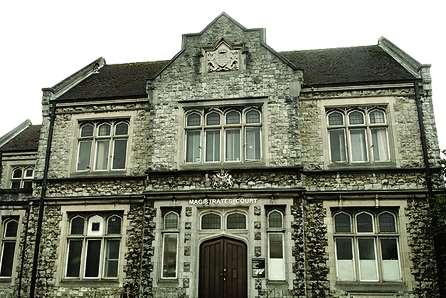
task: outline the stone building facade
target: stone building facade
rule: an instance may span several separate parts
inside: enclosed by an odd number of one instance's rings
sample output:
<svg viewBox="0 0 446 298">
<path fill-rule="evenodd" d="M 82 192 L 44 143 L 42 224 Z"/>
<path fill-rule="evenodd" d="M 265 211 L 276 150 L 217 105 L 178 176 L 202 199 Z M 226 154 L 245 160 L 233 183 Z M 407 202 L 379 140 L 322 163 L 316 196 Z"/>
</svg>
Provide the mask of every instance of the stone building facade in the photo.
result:
<svg viewBox="0 0 446 298">
<path fill-rule="evenodd" d="M 420 64 L 385 38 L 373 46 L 301 51 L 277 52 L 266 44 L 264 29 L 247 29 L 223 12 L 199 33 L 183 35 L 182 49 L 172 60 L 109 65 L 99 58 L 51 88 L 43 89 L 41 127 L 26 122 L 1 139 L 1 189 L 0 194 L 2 241 L 0 272 L 0 295 L 16 297 L 440 297 L 430 207 L 431 195 L 441 187 L 438 144 L 432 106 L 429 66 Z"/>
</svg>

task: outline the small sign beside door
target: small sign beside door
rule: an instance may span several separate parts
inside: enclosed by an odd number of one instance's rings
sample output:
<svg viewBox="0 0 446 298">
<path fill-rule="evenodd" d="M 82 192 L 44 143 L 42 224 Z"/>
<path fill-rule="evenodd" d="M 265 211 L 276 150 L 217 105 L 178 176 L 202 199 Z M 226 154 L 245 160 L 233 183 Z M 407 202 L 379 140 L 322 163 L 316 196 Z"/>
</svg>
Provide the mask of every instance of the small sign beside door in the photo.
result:
<svg viewBox="0 0 446 298">
<path fill-rule="evenodd" d="M 252 261 L 252 276 L 255 278 L 264 278 L 265 276 L 265 259 L 263 258 L 253 258 Z"/>
</svg>

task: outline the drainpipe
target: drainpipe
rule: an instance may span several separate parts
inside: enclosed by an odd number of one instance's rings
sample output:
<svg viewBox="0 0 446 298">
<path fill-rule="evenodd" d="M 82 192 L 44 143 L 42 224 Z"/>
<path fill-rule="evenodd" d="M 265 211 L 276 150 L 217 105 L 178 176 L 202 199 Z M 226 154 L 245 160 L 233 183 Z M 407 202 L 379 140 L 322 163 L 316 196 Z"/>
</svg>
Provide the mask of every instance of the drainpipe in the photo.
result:
<svg viewBox="0 0 446 298">
<path fill-rule="evenodd" d="M 55 120 L 55 116 L 56 103 L 54 99 L 50 103 L 49 118 L 49 122 L 48 137 L 46 147 L 45 161 L 41 189 L 40 198 L 38 204 L 39 207 L 38 212 L 38 217 L 35 243 L 31 276 L 29 298 L 35 298 L 35 293 L 37 277 L 37 273 L 39 256 L 42 232 L 42 227 L 44 211 L 44 201 L 46 196 L 48 175 L 49 163 L 50 158 L 54 124 Z"/>
<path fill-rule="evenodd" d="M 1 188 L 2 183 L 3 179 L 4 179 L 2 175 L 3 173 L 2 162 L 3 154 L 3 153 L 0 149 L 0 190 L 2 187 Z"/>
<path fill-rule="evenodd" d="M 423 157 L 425 168 L 425 176 L 428 193 L 428 198 L 429 204 L 432 197 L 433 188 L 432 177 L 432 171 L 429 162 L 428 149 L 425 129 L 423 112 L 420 91 L 419 81 L 414 81 L 415 93 L 415 97 L 417 112 L 419 126 Z"/>
</svg>

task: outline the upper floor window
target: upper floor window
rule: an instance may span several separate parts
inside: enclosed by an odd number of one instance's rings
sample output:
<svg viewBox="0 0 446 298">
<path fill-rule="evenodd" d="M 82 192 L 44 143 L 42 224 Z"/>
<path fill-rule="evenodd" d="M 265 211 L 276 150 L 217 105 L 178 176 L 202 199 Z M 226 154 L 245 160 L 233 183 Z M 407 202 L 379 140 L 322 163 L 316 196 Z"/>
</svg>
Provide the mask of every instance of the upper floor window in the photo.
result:
<svg viewBox="0 0 446 298">
<path fill-rule="evenodd" d="M 31 189 L 32 187 L 32 181 L 34 177 L 34 169 L 35 168 L 27 166 L 29 167 L 21 166 L 23 167 L 16 167 L 12 170 L 11 183 L 11 188 L 14 189 Z"/>
<path fill-rule="evenodd" d="M 74 214 L 70 219 L 67 240 L 67 251 L 65 275 L 66 278 L 88 279 L 113 278 L 117 278 L 119 265 L 120 253 L 120 248 L 122 233 L 122 217 L 116 214 L 109 215 L 97 214 L 86 215 L 78 214 Z"/>
<path fill-rule="evenodd" d="M 365 109 L 341 110 L 339 109 L 328 111 L 327 116 L 327 122 L 330 151 L 330 160 L 335 163 L 381 162 L 390 160 L 388 133 L 388 125 L 386 112 L 382 109 L 377 108 Z"/>
<path fill-rule="evenodd" d="M 112 121 L 88 122 L 80 125 L 78 143 L 77 164 L 76 171 L 99 171 L 122 170 L 126 167 L 127 146 L 129 125 L 127 121 L 118 120 Z"/>
<path fill-rule="evenodd" d="M 185 161 L 188 163 L 207 163 L 238 162 L 257 161 L 262 159 L 262 141 L 261 132 L 262 124 L 261 111 L 256 108 L 252 107 L 241 110 L 232 108 L 225 110 L 221 110 L 213 109 L 209 111 L 199 110 L 190 111 L 186 113 L 185 126 Z"/>
<path fill-rule="evenodd" d="M 0 259 L 0 278 L 10 278 L 13 272 L 15 252 L 17 244 L 18 222 L 16 218 L 8 218 L 3 222 L 0 237 L 1 242 Z"/>
<path fill-rule="evenodd" d="M 399 237 L 395 213 L 387 211 L 376 213 L 372 213 L 367 211 L 357 210 L 359 211 L 349 212 L 342 211 L 334 213 L 334 233 L 337 279 L 341 281 L 366 281 L 370 282 L 397 281 L 401 281 L 401 273 L 398 241 Z"/>
</svg>

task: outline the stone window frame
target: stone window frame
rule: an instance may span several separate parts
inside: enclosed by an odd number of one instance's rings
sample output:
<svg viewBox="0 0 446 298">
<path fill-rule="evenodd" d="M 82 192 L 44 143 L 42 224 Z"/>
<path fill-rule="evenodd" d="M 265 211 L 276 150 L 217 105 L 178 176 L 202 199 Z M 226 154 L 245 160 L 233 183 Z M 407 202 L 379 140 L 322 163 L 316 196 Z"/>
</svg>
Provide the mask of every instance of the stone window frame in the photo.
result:
<svg viewBox="0 0 446 298">
<path fill-rule="evenodd" d="M 91 212 L 87 211 L 71 212 L 67 215 L 67 221 L 65 237 L 65 244 L 63 268 L 63 280 L 72 280 L 83 281 L 92 280 L 96 281 L 105 280 L 107 281 L 119 279 L 119 273 L 122 262 L 123 252 L 123 247 L 124 219 L 123 212 L 118 210 L 113 212 L 107 211 L 95 211 Z M 98 276 L 93 277 L 88 277 L 85 273 L 86 269 L 88 242 L 94 240 L 100 240 L 100 250 Z M 78 276 L 67 276 L 70 247 L 69 245 L 70 241 L 77 241 L 82 240 L 81 252 Z M 119 253 L 117 259 L 113 259 L 110 261 L 117 261 L 117 276 L 105 276 L 105 269 L 107 260 L 107 245 L 108 241 L 114 241 L 119 239 Z M 119 235 L 115 233 L 111 234 L 107 232 L 109 220 L 114 217 L 119 217 L 121 222 Z M 77 218 L 81 218 L 84 220 L 83 225 L 83 230 L 82 234 L 71 234 L 72 221 Z M 90 230 L 93 224 L 92 219 L 95 218 L 100 218 L 102 224 L 97 231 Z"/>
<path fill-rule="evenodd" d="M 14 166 L 11 171 L 10 181 L 10 185 L 11 189 L 28 189 L 32 189 L 32 181 L 34 178 L 34 174 L 35 170 L 33 165 L 24 165 L 22 166 Z M 21 174 L 20 177 L 14 177 L 17 170 L 21 170 Z M 27 175 L 27 170 L 32 170 L 32 175 Z M 20 184 L 18 188 L 13 185 L 16 183 Z"/>
<path fill-rule="evenodd" d="M 267 279 L 270 281 L 286 281 L 286 262 L 285 233 L 285 212 L 282 208 L 278 208 L 270 207 L 266 214 L 267 238 L 267 264 L 268 268 L 267 273 Z M 282 254 L 282 258 L 277 258 L 281 260 L 280 269 L 282 274 L 278 277 L 273 277 L 273 272 L 276 273 L 278 272 L 277 264 L 273 269 L 273 263 L 280 263 L 278 262 L 274 262 L 270 256 L 271 252 L 271 236 L 279 234 L 281 238 Z M 275 213 L 278 213 L 281 218 L 281 225 L 276 227 L 271 227 L 270 216 Z"/>
<path fill-rule="evenodd" d="M 13 265 L 12 268 L 12 273 L 10 277 L 0 277 L 0 289 L 2 284 L 12 286 L 16 283 L 18 273 L 20 272 L 17 269 L 20 255 L 21 257 L 21 253 L 23 226 L 23 220 L 25 217 L 25 210 L 0 210 L 0 240 L 2 240 L 0 243 L 1 245 L 0 257 L 1 257 L 3 248 L 3 241 L 4 224 L 6 221 L 14 219 L 17 220 L 18 224 L 17 234 L 15 238 L 16 240 Z"/>
<path fill-rule="evenodd" d="M 129 146 L 130 126 L 131 128 L 130 117 L 120 117 L 118 118 L 113 118 L 81 119 L 78 120 L 76 132 L 76 139 L 75 162 L 74 169 L 76 173 L 104 173 L 118 171 L 124 171 L 128 168 Z M 97 165 L 97 145 L 100 140 L 104 141 L 108 140 L 107 169 L 96 169 Z M 126 142 L 124 164 L 124 168 L 114 168 L 114 153 L 116 141 L 120 140 L 125 140 Z M 86 169 L 79 169 L 80 147 L 82 142 L 91 142 L 90 145 L 89 161 Z M 100 136 L 98 133 L 99 128 L 107 124 L 111 126 L 110 131 L 108 135 Z M 127 124 L 127 134 L 116 134 L 116 127 L 123 123 Z M 83 127 L 87 126 L 92 124 L 93 128 L 92 135 L 84 136 L 81 135 Z"/>
<path fill-rule="evenodd" d="M 180 216 L 181 212 L 176 210 L 167 210 L 165 214 L 164 214 L 162 218 L 163 222 L 163 227 L 161 232 L 162 240 L 161 254 L 160 271 L 160 279 L 165 280 L 174 280 L 178 279 L 179 265 L 179 247 L 180 231 L 179 227 L 180 223 Z M 164 276 L 164 264 L 165 260 L 164 259 L 166 243 L 166 236 L 175 236 L 176 240 L 176 261 L 175 276 Z M 170 215 L 176 215 L 177 222 L 175 227 L 168 227 L 166 224 L 166 218 Z"/>
<path fill-rule="evenodd" d="M 337 165 L 348 165 L 379 164 L 386 164 L 395 160 L 395 157 L 392 150 L 391 133 L 390 109 L 387 104 L 375 104 L 371 105 L 357 105 L 335 106 L 325 106 L 325 116 L 324 120 L 327 133 L 328 159 L 330 164 Z M 357 161 L 353 161 L 352 154 L 351 136 L 350 131 L 356 129 L 361 129 L 365 130 L 366 160 Z M 388 158 L 384 160 L 377 160 L 374 158 L 373 139 L 371 131 L 378 129 L 385 129 L 385 134 L 387 150 L 386 153 Z M 337 161 L 333 161 L 332 155 L 330 135 L 330 131 L 340 130 L 343 129 L 344 154 L 344 160 Z M 351 124 L 349 121 L 349 115 L 354 112 L 360 112 L 363 116 L 364 121 L 363 124 Z M 376 111 L 380 111 L 384 113 L 384 123 L 371 123 L 370 118 L 370 114 Z M 338 125 L 330 125 L 329 116 L 335 113 L 340 113 L 342 116 L 343 123 Z"/>
<path fill-rule="evenodd" d="M 371 283 L 402 283 L 404 278 L 404 274 L 402 266 L 401 237 L 401 229 L 398 217 L 398 211 L 394 208 L 381 208 L 377 211 L 370 208 L 344 208 L 340 209 L 336 208 L 332 213 L 333 228 L 332 232 L 333 240 L 333 252 L 334 256 L 336 281 L 339 282 L 362 283 L 366 282 Z M 376 268 L 377 279 L 369 280 L 365 279 L 361 279 L 361 273 L 359 257 L 359 249 L 358 239 L 373 239 L 374 252 Z M 399 280 L 384 280 L 382 252 L 381 246 L 382 240 L 396 240 L 396 245 L 398 261 Z M 337 248 L 336 239 L 351 239 L 353 276 L 353 280 L 347 279 L 340 279 L 339 274 L 339 269 L 337 255 L 338 255 Z M 384 214 L 392 214 L 395 227 L 395 232 L 388 232 L 380 230 L 379 218 Z M 362 214 L 366 214 L 372 217 L 372 231 L 358 232 L 357 216 Z M 336 232 L 336 215 L 345 214 L 349 216 L 350 222 L 350 232 Z"/>
<path fill-rule="evenodd" d="M 19 238 L 20 230 L 20 217 L 17 215 L 13 215 L 9 216 L 2 216 L 0 220 L 1 220 L 0 239 L 0 281 L 7 281 L 11 280 L 15 273 L 16 257 L 18 253 L 18 248 L 20 243 L 18 242 Z M 5 243 L 14 243 L 14 247 L 13 251 L 11 268 L 8 269 L 12 272 L 8 275 L 2 275 L 3 267 L 3 263 L 5 255 Z M 13 223 L 11 222 L 15 222 L 17 226 L 14 236 L 8 236 L 6 235 L 8 224 Z"/>
<path fill-rule="evenodd" d="M 193 107 L 184 110 L 183 133 L 183 146 L 184 150 L 182 160 L 185 165 L 211 165 L 242 164 L 262 162 L 264 158 L 264 118 L 261 104 L 249 104 L 247 105 L 232 105 L 228 107 Z M 240 131 L 239 141 L 240 139 L 239 160 L 227 160 L 226 147 L 226 132 L 232 129 Z M 219 160 L 215 161 L 211 160 L 207 161 L 206 150 L 206 131 L 219 131 Z M 246 158 L 247 154 L 247 137 L 246 135 L 247 129 L 253 129 L 259 127 L 259 158 L 250 159 Z M 200 131 L 199 160 L 195 161 L 188 161 L 188 133 Z M 235 111 L 240 115 L 240 122 L 237 124 L 227 124 L 226 115 Z M 254 123 L 247 123 L 246 115 L 252 111 L 256 111 L 259 115 L 260 122 Z M 208 115 L 216 113 L 220 116 L 220 124 L 216 125 L 207 124 Z M 188 125 L 188 117 L 195 114 L 200 116 L 200 125 Z"/>
<path fill-rule="evenodd" d="M 216 209 L 208 210 L 201 210 L 199 218 L 199 228 L 200 232 L 209 233 L 214 233 L 217 231 L 224 231 L 234 233 L 239 233 L 237 232 L 246 233 L 248 230 L 248 216 L 249 216 L 247 211 L 241 208 L 228 208 L 223 210 L 214 210 Z M 211 229 L 203 228 L 202 224 L 202 220 L 204 216 L 208 215 L 210 214 L 214 214 L 220 217 L 220 228 Z M 228 228 L 228 216 L 232 215 L 235 214 L 242 214 L 245 219 L 245 228 Z"/>
</svg>

